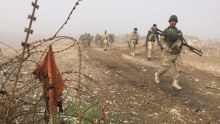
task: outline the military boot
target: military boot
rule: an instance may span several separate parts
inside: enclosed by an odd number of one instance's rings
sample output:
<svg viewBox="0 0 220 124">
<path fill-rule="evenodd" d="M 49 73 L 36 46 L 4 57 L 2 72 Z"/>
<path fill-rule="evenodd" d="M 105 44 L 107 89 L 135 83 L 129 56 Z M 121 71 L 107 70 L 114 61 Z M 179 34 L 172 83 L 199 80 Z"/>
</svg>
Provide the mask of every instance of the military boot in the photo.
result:
<svg viewBox="0 0 220 124">
<path fill-rule="evenodd" d="M 177 90 L 181 90 L 183 88 L 181 87 L 180 87 L 177 80 L 174 80 L 172 86 L 173 87 L 177 89 Z"/>
<path fill-rule="evenodd" d="M 133 52 L 133 56 L 135 56 L 135 52 Z"/>
<path fill-rule="evenodd" d="M 156 83 L 160 83 L 160 80 L 158 76 L 158 73 L 156 71 L 155 76 L 155 81 Z"/>
</svg>

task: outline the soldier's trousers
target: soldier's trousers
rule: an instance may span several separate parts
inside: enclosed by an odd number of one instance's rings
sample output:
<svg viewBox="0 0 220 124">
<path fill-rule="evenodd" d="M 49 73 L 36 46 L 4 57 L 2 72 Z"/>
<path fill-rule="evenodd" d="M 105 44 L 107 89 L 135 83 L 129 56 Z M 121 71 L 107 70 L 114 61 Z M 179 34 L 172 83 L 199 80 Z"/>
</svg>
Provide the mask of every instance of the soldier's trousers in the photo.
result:
<svg viewBox="0 0 220 124">
<path fill-rule="evenodd" d="M 103 41 L 104 45 L 104 50 L 108 50 L 107 49 L 109 45 L 109 42 L 106 40 Z"/>
<path fill-rule="evenodd" d="M 155 45 L 155 42 L 153 41 L 148 41 L 148 46 L 147 50 L 148 54 L 148 57 L 151 58 L 151 55 Z"/>
<path fill-rule="evenodd" d="M 175 69 L 175 74 L 173 80 L 175 80 L 179 81 L 179 79 L 181 75 L 181 66 L 182 64 L 180 54 L 181 53 L 177 54 L 172 54 L 165 51 L 164 52 L 164 56 L 162 61 L 162 65 L 160 66 L 158 71 L 157 74 L 158 72 L 158 77 L 160 77 L 161 76 L 169 70 L 172 64 L 174 65 Z"/>
<path fill-rule="evenodd" d="M 102 48 L 103 48 L 103 41 L 101 39 L 99 42 L 99 47 Z"/>
<path fill-rule="evenodd" d="M 138 41 L 134 40 L 130 40 L 131 52 L 134 52 L 135 54 L 136 42 Z"/>
</svg>

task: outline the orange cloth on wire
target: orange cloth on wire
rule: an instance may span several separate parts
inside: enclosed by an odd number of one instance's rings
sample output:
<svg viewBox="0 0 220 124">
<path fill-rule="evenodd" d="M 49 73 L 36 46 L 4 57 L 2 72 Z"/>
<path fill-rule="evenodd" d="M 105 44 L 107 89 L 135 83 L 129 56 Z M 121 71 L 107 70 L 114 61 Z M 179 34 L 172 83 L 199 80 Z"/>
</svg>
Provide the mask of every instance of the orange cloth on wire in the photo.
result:
<svg viewBox="0 0 220 124">
<path fill-rule="evenodd" d="M 54 116 L 56 116 L 57 112 L 57 106 L 58 102 L 61 98 L 62 94 L 63 91 L 66 86 L 66 84 L 61 75 L 56 64 L 54 54 L 52 50 L 52 44 L 51 46 L 50 44 L 49 49 L 46 55 L 42 61 L 38 66 L 33 72 L 33 74 L 35 74 L 37 78 L 41 79 L 40 80 L 43 84 L 44 94 L 44 98 L 49 97 L 48 103 L 49 109 L 49 113 Z"/>
</svg>

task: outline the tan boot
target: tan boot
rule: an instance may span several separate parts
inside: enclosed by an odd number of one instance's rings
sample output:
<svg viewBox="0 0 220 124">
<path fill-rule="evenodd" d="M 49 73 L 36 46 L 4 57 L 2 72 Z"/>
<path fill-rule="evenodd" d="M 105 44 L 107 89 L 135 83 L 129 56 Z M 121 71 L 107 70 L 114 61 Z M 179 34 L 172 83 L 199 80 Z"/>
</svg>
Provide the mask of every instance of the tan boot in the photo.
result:
<svg viewBox="0 0 220 124">
<path fill-rule="evenodd" d="M 133 52 L 133 56 L 135 56 L 135 52 Z"/>
<path fill-rule="evenodd" d="M 174 80 L 172 86 L 173 87 L 177 89 L 177 90 L 181 90 L 183 88 L 181 87 L 180 87 L 177 80 Z"/>
<path fill-rule="evenodd" d="M 156 71 L 155 76 L 155 81 L 156 83 L 160 83 L 160 80 L 158 76 L 158 73 Z"/>
</svg>

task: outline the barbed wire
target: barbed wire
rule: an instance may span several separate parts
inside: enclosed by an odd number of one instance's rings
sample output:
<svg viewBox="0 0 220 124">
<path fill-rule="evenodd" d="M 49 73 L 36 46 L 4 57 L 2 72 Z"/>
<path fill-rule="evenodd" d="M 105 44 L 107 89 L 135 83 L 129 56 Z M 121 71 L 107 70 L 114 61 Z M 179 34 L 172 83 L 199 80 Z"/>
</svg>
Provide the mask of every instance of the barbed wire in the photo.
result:
<svg viewBox="0 0 220 124">
<path fill-rule="evenodd" d="M 19 52 L 9 45 L 1 41 L 0 42 L 0 43 L 8 47 L 14 51 L 19 54 Z"/>
<path fill-rule="evenodd" d="M 54 37 L 58 36 L 56 35 L 62 30 L 60 29 L 64 29 L 63 28 L 67 23 L 71 16 L 73 12 L 76 8 L 77 5 L 79 5 L 79 2 L 83 0 L 78 0 L 75 4 L 68 16 L 66 20 L 56 33 L 55 33 Z"/>
<path fill-rule="evenodd" d="M 78 101 L 76 99 L 78 108 L 77 113 L 79 123 L 81 123 L 82 119 L 86 119 L 84 116 L 87 111 L 92 107 L 97 104 L 104 105 L 102 108 L 102 119 L 106 124 L 105 112 L 107 109 L 106 103 L 107 97 L 104 90 L 101 86 L 96 83 L 99 83 L 87 75 L 83 73 L 82 68 L 82 53 L 80 43 L 75 38 L 68 36 L 57 36 L 58 34 L 64 27 L 70 19 L 71 16 L 77 5 L 79 5 L 80 0 L 77 1 L 63 24 L 55 34 L 55 35 L 49 38 L 35 41 L 28 43 L 29 35 L 33 33 L 33 31 L 31 28 L 32 22 L 36 20 L 36 17 L 34 17 L 35 9 L 38 9 L 37 0 L 32 4 L 33 8 L 32 15 L 27 16 L 30 20 L 29 27 L 25 29 L 26 35 L 25 42 L 22 42 L 23 49 L 21 53 L 13 48 L 13 50 L 20 54 L 10 55 L 10 58 L 4 58 L 0 63 L 0 84 L 1 82 L 0 91 L 0 105 L 0 114 L 6 124 L 13 123 L 18 119 L 23 123 L 31 123 L 42 122 L 42 116 L 37 114 L 42 113 L 42 107 L 46 107 L 41 103 L 42 97 L 42 83 L 34 77 L 32 75 L 33 67 L 37 67 L 47 51 L 50 44 L 55 45 L 59 42 L 63 40 L 70 40 L 70 42 L 60 49 L 52 52 L 55 54 L 60 54 L 64 52 L 72 49 L 76 50 L 76 52 L 77 56 L 72 57 L 78 61 L 70 63 L 78 68 L 78 70 L 63 70 L 60 75 L 66 75 L 72 78 L 69 79 L 65 77 L 63 78 L 70 82 L 75 82 L 75 86 L 71 87 L 77 92 Z M 95 98 L 92 92 L 91 87 L 87 86 L 87 84 L 82 82 L 82 79 L 87 79 L 97 85 L 101 91 L 102 100 L 93 104 L 88 108 L 86 110 L 82 110 L 83 99 L 81 97 L 86 94 L 91 98 Z M 70 92 L 65 97 L 75 95 Z M 31 117 L 30 120 L 24 120 L 28 117 Z M 28 109 L 23 107 L 28 105 Z M 7 46 L 12 49 L 8 44 Z"/>
</svg>

